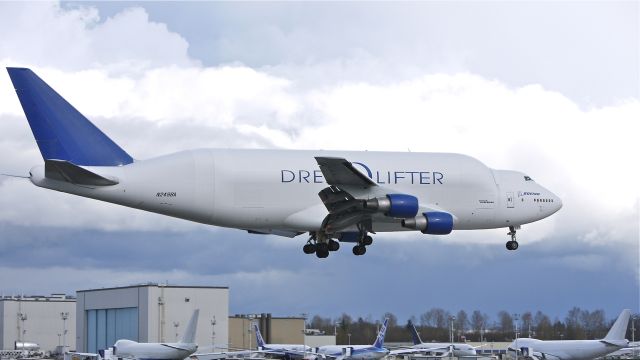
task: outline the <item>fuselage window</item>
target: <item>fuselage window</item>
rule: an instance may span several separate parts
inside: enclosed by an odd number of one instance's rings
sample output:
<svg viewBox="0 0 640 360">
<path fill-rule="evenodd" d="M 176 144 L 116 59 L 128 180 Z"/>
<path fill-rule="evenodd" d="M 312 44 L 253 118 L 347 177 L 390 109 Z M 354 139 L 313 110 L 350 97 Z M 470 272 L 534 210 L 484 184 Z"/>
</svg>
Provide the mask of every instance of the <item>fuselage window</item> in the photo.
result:
<svg viewBox="0 0 640 360">
<path fill-rule="evenodd" d="M 525 175 L 524 177 L 525 181 L 533 181 L 531 177 Z"/>
</svg>

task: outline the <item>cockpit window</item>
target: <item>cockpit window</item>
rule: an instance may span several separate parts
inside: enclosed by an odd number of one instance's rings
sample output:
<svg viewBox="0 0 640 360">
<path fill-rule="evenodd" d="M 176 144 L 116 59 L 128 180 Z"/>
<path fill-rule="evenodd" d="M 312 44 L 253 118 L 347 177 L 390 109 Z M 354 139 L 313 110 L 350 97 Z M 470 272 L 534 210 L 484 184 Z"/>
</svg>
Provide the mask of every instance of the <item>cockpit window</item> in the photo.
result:
<svg viewBox="0 0 640 360">
<path fill-rule="evenodd" d="M 525 181 L 533 181 L 531 177 L 525 175 L 524 177 Z"/>
</svg>

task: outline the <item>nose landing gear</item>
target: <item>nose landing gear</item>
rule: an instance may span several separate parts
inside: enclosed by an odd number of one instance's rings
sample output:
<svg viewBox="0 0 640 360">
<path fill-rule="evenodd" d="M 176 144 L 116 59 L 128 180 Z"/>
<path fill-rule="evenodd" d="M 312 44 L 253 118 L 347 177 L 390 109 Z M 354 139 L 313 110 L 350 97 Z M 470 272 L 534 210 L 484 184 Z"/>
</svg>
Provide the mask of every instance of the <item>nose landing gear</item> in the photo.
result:
<svg viewBox="0 0 640 360">
<path fill-rule="evenodd" d="M 506 243 L 506 249 L 512 251 L 518 249 L 519 245 L 517 241 L 516 240 L 516 227 L 512 226 L 509 227 L 510 232 L 506 234 L 511 236 L 511 240 Z"/>
</svg>

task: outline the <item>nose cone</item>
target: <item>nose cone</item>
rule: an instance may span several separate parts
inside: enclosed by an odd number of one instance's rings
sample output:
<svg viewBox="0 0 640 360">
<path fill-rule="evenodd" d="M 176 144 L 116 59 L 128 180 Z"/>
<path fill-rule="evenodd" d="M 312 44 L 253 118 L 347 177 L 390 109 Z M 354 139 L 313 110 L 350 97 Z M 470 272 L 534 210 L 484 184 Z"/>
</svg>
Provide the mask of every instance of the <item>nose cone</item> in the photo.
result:
<svg viewBox="0 0 640 360">
<path fill-rule="evenodd" d="M 563 204 L 562 201 L 557 195 L 553 194 L 553 213 L 557 212 L 558 211 L 562 208 Z"/>
</svg>

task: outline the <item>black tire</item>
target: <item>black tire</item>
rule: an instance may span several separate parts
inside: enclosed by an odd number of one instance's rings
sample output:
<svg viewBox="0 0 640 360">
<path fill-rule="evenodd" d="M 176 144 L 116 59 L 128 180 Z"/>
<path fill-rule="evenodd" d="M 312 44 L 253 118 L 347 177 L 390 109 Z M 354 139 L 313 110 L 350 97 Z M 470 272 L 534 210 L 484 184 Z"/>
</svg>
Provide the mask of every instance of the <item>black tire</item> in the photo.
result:
<svg viewBox="0 0 640 360">
<path fill-rule="evenodd" d="M 313 244 L 310 243 L 303 246 L 303 252 L 306 254 L 312 254 L 316 252 L 316 246 Z"/>
<path fill-rule="evenodd" d="M 516 241 L 512 241 L 512 250 L 517 250 L 519 246 L 518 242 Z"/>
<path fill-rule="evenodd" d="M 366 247 L 362 245 L 357 245 L 355 246 L 354 246 L 352 251 L 354 255 L 358 256 L 363 255 L 366 253 Z"/>
<path fill-rule="evenodd" d="M 328 250 L 331 251 L 335 251 L 339 250 L 340 246 L 339 242 L 334 240 L 330 240 L 328 246 Z"/>
<path fill-rule="evenodd" d="M 371 236 L 368 235 L 363 238 L 363 245 L 368 246 L 372 244 L 373 240 Z"/>
<path fill-rule="evenodd" d="M 508 241 L 506 244 L 506 249 L 510 251 L 512 250 L 511 247 L 511 241 Z"/>
<path fill-rule="evenodd" d="M 329 245 L 326 243 L 317 243 L 316 246 L 316 251 L 327 252 L 329 251 Z"/>
<path fill-rule="evenodd" d="M 327 258 L 329 256 L 329 252 L 330 251 L 326 250 L 317 249 L 316 252 L 316 256 L 319 258 Z"/>
</svg>

